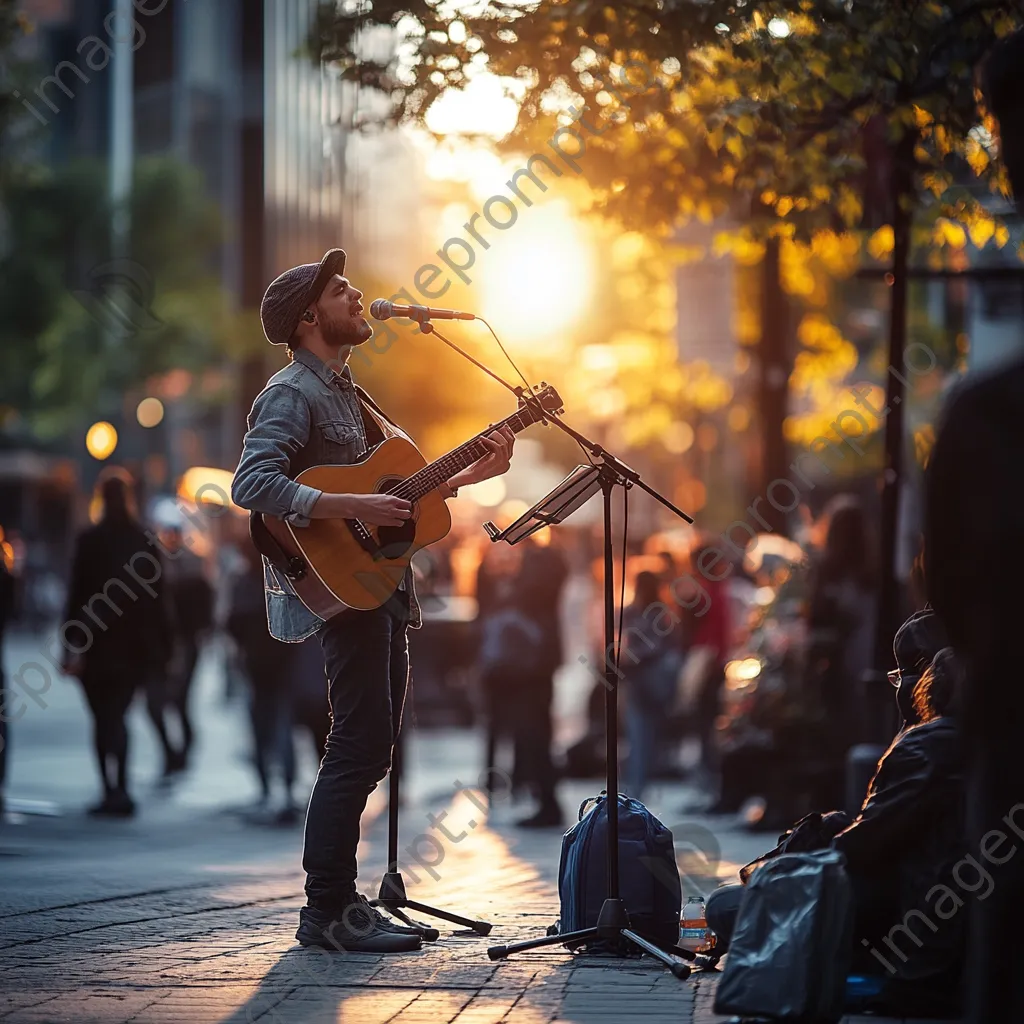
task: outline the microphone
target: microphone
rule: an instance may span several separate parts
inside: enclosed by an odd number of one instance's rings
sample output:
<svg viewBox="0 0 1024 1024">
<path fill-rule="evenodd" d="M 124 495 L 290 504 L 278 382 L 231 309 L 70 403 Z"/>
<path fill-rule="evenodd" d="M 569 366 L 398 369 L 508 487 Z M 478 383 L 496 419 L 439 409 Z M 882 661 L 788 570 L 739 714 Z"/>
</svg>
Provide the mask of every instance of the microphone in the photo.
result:
<svg viewBox="0 0 1024 1024">
<path fill-rule="evenodd" d="M 379 298 L 372 301 L 370 308 L 370 315 L 377 320 L 382 321 L 395 317 L 405 317 L 421 322 L 432 319 L 461 320 L 474 320 L 478 318 L 473 314 L 454 310 L 438 309 L 417 305 L 399 305 L 387 300 Z"/>
</svg>

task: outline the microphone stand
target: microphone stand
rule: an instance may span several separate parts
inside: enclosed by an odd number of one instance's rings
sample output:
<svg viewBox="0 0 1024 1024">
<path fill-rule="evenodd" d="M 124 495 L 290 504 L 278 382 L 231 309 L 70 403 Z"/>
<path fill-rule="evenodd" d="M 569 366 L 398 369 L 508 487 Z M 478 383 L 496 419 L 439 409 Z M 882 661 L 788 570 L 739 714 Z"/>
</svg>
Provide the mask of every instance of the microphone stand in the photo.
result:
<svg viewBox="0 0 1024 1024">
<path fill-rule="evenodd" d="M 436 941 L 440 935 L 437 929 L 410 918 L 404 911 L 409 910 L 460 926 L 464 931 L 456 934 L 476 933 L 484 937 L 490 933 L 492 926 L 490 922 L 472 919 L 409 899 L 399 864 L 398 849 L 400 790 L 400 747 L 395 743 L 392 756 L 392 766 L 389 776 L 388 821 L 388 850 L 387 857 L 388 869 L 381 882 L 377 898 L 370 901 L 371 905 L 383 907 L 390 914 L 416 930 L 425 941 Z M 424 333 L 433 333 L 433 326 L 427 319 L 420 323 Z"/>
<path fill-rule="evenodd" d="M 690 525 L 694 521 L 691 517 L 642 480 L 638 472 L 552 414 L 543 411 L 529 390 L 511 384 L 443 335 L 426 319 L 420 325 L 424 333 L 433 334 L 516 396 L 518 400 L 537 410 L 539 420 L 551 423 L 578 442 L 591 456 L 598 468 L 604 508 L 604 586 L 606 771 L 608 824 L 607 833 L 607 896 L 600 910 L 596 926 L 572 932 L 490 947 L 487 954 L 493 962 L 515 953 L 541 947 L 560 945 L 575 947 L 596 939 L 607 941 L 620 949 L 637 948 L 660 961 L 678 978 L 685 979 L 692 973 L 689 966 L 631 930 L 628 909 L 620 894 L 619 866 L 618 773 L 618 705 L 617 666 L 609 657 L 615 642 L 615 610 L 612 529 L 612 494 L 615 487 L 622 487 L 625 492 L 636 485 Z"/>
</svg>

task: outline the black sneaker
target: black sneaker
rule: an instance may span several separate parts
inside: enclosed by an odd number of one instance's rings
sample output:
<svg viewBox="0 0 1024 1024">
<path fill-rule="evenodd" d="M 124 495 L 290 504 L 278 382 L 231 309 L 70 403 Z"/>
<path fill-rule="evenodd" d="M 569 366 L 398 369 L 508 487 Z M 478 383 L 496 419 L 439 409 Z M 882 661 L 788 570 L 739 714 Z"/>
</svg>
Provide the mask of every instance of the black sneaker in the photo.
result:
<svg viewBox="0 0 1024 1024">
<path fill-rule="evenodd" d="M 113 790 L 106 794 L 101 802 L 88 809 L 88 814 L 93 817 L 116 817 L 125 818 L 133 816 L 135 812 L 135 804 L 124 790 Z"/>
<path fill-rule="evenodd" d="M 399 926 L 391 924 L 374 908 L 369 906 L 364 896 L 358 895 L 339 914 L 333 915 L 305 906 L 300 911 L 300 923 L 295 938 L 304 946 L 317 946 L 327 949 L 379 953 L 394 953 L 411 952 L 421 948 L 420 934 L 410 929 L 397 930 Z"/>
<path fill-rule="evenodd" d="M 370 905 L 370 901 L 363 894 L 357 894 L 357 899 L 366 905 L 368 912 L 374 916 L 376 921 L 384 930 L 398 934 L 422 936 L 422 932 L 418 929 L 398 924 L 375 907 Z"/>
</svg>

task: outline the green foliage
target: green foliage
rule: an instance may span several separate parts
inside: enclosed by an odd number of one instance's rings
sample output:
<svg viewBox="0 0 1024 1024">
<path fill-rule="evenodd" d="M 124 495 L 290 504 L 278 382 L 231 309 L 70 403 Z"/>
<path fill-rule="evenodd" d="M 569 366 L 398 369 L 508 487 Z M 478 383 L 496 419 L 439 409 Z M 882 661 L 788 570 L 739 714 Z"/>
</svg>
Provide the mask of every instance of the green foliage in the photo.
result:
<svg viewBox="0 0 1024 1024">
<path fill-rule="evenodd" d="M 219 215 L 204 194 L 198 175 L 166 158 L 139 162 L 130 201 L 131 243 L 125 258 L 111 263 L 111 216 L 104 167 L 82 162 L 52 171 L 34 167 L 9 177 L 1 197 L 7 223 L 7 243 L 0 261 L 0 409 L 8 428 L 16 418 L 22 430 L 45 439 L 57 437 L 86 421 L 118 412 L 130 390 L 141 387 L 146 380 L 175 368 L 200 369 L 218 357 L 218 342 L 231 342 L 236 331 L 212 271 L 219 234 Z"/>
<path fill-rule="evenodd" d="M 586 176 L 608 212 L 632 224 L 667 228 L 690 216 L 708 220 L 726 214 L 806 236 L 820 229 L 858 226 L 864 209 L 864 140 L 911 155 L 918 169 L 940 175 L 961 158 L 999 190 L 1005 179 L 988 157 L 986 136 L 979 133 L 973 69 L 995 39 L 1021 23 L 1020 0 L 919 0 L 910 4 L 888 0 L 747 0 L 638 0 L 629 4 L 568 0 L 521 5 L 489 0 L 457 13 L 445 4 L 376 0 L 371 4 L 323 4 L 313 44 L 314 52 L 336 62 L 344 77 L 379 88 L 392 99 L 392 121 L 420 121 L 445 89 L 462 87 L 484 69 L 506 78 L 519 104 L 519 123 L 503 145 L 516 150 L 543 149 L 557 123 L 569 123 L 572 105 L 605 129 L 587 137 Z M 408 34 L 389 62 L 358 61 L 367 29 L 400 25 Z"/>
<path fill-rule="evenodd" d="M 18 43 L 32 28 L 20 9 L 20 0 L 0 0 L 0 138 L 5 133 L 9 126 L 24 115 L 24 110 L 18 98 L 13 95 L 21 80 L 24 70 L 23 62 L 19 60 L 16 54 Z"/>
</svg>

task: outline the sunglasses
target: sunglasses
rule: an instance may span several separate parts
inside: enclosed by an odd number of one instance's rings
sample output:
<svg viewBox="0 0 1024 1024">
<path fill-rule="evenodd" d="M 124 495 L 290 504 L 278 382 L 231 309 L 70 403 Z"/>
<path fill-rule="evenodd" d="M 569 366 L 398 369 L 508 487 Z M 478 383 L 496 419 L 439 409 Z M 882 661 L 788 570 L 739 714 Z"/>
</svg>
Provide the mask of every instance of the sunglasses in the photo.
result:
<svg viewBox="0 0 1024 1024">
<path fill-rule="evenodd" d="M 895 669 L 887 672 L 887 678 L 891 685 L 898 688 L 901 684 L 901 669 Z"/>
</svg>

